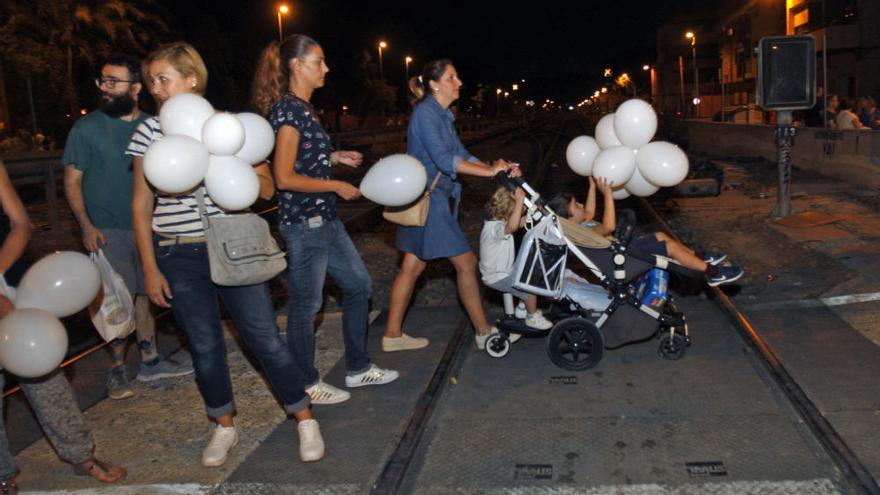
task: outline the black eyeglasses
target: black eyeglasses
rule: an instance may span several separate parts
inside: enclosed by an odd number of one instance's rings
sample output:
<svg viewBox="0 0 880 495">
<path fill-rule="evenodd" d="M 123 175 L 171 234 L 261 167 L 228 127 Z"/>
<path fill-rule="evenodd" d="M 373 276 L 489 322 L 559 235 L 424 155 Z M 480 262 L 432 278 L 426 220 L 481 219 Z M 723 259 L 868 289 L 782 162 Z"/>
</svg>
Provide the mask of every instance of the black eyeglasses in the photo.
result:
<svg viewBox="0 0 880 495">
<path fill-rule="evenodd" d="M 94 80 L 96 87 L 101 88 L 104 84 L 110 89 L 114 89 L 117 83 L 133 83 L 138 81 L 128 80 L 122 80 L 114 78 L 97 78 Z"/>
</svg>

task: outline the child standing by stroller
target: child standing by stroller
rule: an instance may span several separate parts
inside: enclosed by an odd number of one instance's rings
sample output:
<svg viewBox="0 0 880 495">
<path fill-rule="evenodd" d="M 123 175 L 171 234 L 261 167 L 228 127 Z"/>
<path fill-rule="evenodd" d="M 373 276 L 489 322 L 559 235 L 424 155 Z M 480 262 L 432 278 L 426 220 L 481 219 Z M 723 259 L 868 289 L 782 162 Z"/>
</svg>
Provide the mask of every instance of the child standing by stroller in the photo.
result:
<svg viewBox="0 0 880 495">
<path fill-rule="evenodd" d="M 487 211 L 490 217 L 484 224 L 480 238 L 479 265 L 483 283 L 487 286 L 502 292 L 512 294 L 524 302 L 526 307 L 525 326 L 538 330 L 546 330 L 554 325 L 543 316 L 542 312 L 537 307 L 537 297 L 513 288 L 513 268 L 516 255 L 513 234 L 523 226 L 523 208 L 525 193 L 522 188 L 517 188 L 513 194 L 503 187 L 496 190 L 487 205 Z M 511 342 L 518 340 L 522 335 L 513 333 L 510 337 Z"/>
<path fill-rule="evenodd" d="M 632 248 L 650 254 L 665 256 L 670 258 L 687 268 L 704 273 L 708 285 L 715 286 L 730 283 L 741 278 L 744 272 L 741 267 L 731 264 L 721 264 L 726 258 L 726 254 L 702 253 L 696 252 L 683 244 L 663 233 L 658 232 L 635 237 L 628 245 Z M 572 220 L 603 235 L 609 235 L 614 232 L 616 226 L 614 201 L 612 195 L 613 184 L 602 178 L 594 180 L 591 176 L 586 203 L 579 203 L 571 194 L 559 193 L 552 197 L 547 206 L 559 216 Z M 605 195 L 603 218 L 602 224 L 595 222 L 595 191 L 598 182 L 600 191 Z"/>
</svg>

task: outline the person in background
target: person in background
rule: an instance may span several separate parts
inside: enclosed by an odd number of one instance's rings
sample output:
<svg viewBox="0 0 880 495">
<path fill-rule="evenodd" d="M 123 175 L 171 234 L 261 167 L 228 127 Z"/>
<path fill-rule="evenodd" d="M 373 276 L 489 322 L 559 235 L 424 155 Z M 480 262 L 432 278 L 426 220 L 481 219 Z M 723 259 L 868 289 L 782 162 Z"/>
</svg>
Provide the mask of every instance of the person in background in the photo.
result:
<svg viewBox="0 0 880 495">
<path fill-rule="evenodd" d="M 426 338 L 408 336 L 402 329 L 405 313 L 418 279 L 430 260 L 447 258 L 455 268 L 459 296 L 474 329 L 476 347 L 482 350 L 490 334 L 498 330 L 487 321 L 481 301 L 477 276 L 477 258 L 472 251 L 458 223 L 458 207 L 461 197 L 461 184 L 456 181 L 458 175 L 463 174 L 489 178 L 512 169 L 518 175 L 518 167 L 500 158 L 491 165 L 485 163 L 466 150 L 459 138 L 453 124 L 454 117 L 450 107 L 458 98 L 462 84 L 455 67 L 449 59 L 439 59 L 426 64 L 420 76 L 410 79 L 409 86 L 417 101 L 409 122 L 407 142 L 407 153 L 415 157 L 425 166 L 429 185 L 439 173 L 440 179 L 430 198 L 430 204 L 426 224 L 421 227 L 399 226 L 397 232 L 396 247 L 404 253 L 400 270 L 393 283 L 387 324 L 382 343 L 385 352 L 423 348 L 429 344 Z M 450 209 L 450 200 L 454 200 L 455 207 Z"/>
<path fill-rule="evenodd" d="M 855 104 L 853 99 L 849 98 L 845 98 L 840 111 L 836 117 L 837 128 L 843 130 L 853 130 L 870 129 L 862 124 L 858 116 L 854 111 Z"/>
<path fill-rule="evenodd" d="M 824 114 L 824 118 L 828 128 L 832 128 L 836 129 L 838 125 L 837 121 L 837 117 L 839 110 L 840 102 L 839 97 L 835 94 L 829 94 L 827 99 L 828 103 L 828 106 Z"/>
<path fill-rule="evenodd" d="M 181 364 L 169 359 L 160 359 L 156 344 L 155 322 L 149 298 L 145 297 L 143 276 L 137 252 L 131 220 L 132 174 L 132 158 L 124 153 L 134 131 L 149 115 L 139 110 L 138 101 L 142 87 L 139 61 L 130 56 L 114 55 L 107 59 L 95 81 L 101 96 L 101 108 L 79 119 L 69 133 L 62 160 L 65 167 L 64 179 L 66 198 L 81 229 L 84 248 L 91 253 L 103 252 L 112 267 L 123 279 L 134 300 L 137 343 L 141 360 L 137 378 L 143 382 L 192 374 L 193 366 Z M 126 339 L 116 339 L 110 343 L 112 363 L 107 382 L 107 394 L 112 399 L 125 399 L 135 395 L 126 375 L 125 362 Z"/>
<path fill-rule="evenodd" d="M 237 331 L 257 359 L 286 412 L 296 418 L 299 437 L 299 456 L 302 461 L 317 461 L 324 456 L 324 444 L 319 427 L 310 410 L 310 401 L 303 388 L 303 378 L 295 360 L 280 337 L 268 283 L 243 286 L 220 286 L 212 283 L 203 225 L 196 196 L 202 194 L 208 216 L 222 216 L 227 214 L 214 204 L 203 185 L 188 194 L 170 195 L 153 191 L 145 179 L 143 157 L 150 145 L 163 136 L 158 117 L 152 117 L 140 125 L 131 140 L 127 153 L 133 156 L 134 169 L 133 220 L 138 249 L 143 267 L 147 293 L 155 305 L 172 309 L 176 321 L 186 334 L 191 348 L 198 387 L 204 401 L 207 415 L 216 423 L 211 438 L 202 455 L 202 466 L 215 467 L 225 464 L 229 451 L 239 442 L 239 434 L 233 420 L 235 406 L 219 305 L 221 300 L 229 313 Z M 159 108 L 171 97 L 184 93 L 204 94 L 208 74 L 202 58 L 192 46 L 181 41 L 161 46 L 144 60 L 146 82 Z M 270 198 L 275 192 L 264 174 L 260 179 L 261 197 Z"/>
<path fill-rule="evenodd" d="M 363 156 L 354 151 L 333 151 L 330 139 L 310 101 L 315 90 L 323 87 L 328 68 L 322 48 L 314 39 L 300 34 L 287 37 L 281 43 L 272 42 L 263 51 L 254 80 L 253 106 L 267 116 L 277 136 L 272 168 L 279 193 L 279 230 L 288 248 L 288 282 L 290 297 L 286 335 L 290 349 L 305 378 L 306 390 L 314 404 L 337 404 L 350 399 L 350 393 L 322 381 L 314 363 L 315 357 L 314 320 L 323 303 L 323 288 L 326 274 L 330 274 L 343 293 L 342 310 L 346 371 L 345 384 L 348 388 L 392 383 L 399 376 L 397 371 L 378 367 L 372 362 L 367 350 L 368 311 L 371 292 L 371 279 L 365 265 L 337 213 L 337 198 L 352 200 L 361 194 L 351 183 L 331 178 L 331 165 L 361 166 Z"/>
<path fill-rule="evenodd" d="M 863 126 L 873 129 L 880 129 L 880 111 L 877 107 L 875 97 L 869 96 L 860 99 L 861 103 L 859 118 Z"/>
<path fill-rule="evenodd" d="M 50 443 L 60 458 L 72 465 L 75 475 L 88 476 L 105 483 L 115 483 L 124 479 L 127 473 L 124 468 L 97 459 L 94 455 L 95 445 L 70 385 L 62 371 L 58 369 L 41 378 L 19 378 L 18 382 Z M 18 281 L 9 275 L 24 272 L 20 259 L 30 238 L 31 226 L 26 209 L 14 189 L 1 160 L 0 163 L 0 243 L 0 272 L 8 277 L 4 281 L 14 285 Z M 18 489 L 15 477 L 17 471 L 6 434 L 5 421 L 0 421 L 0 495 L 17 495 Z M 14 304 L 6 294 L 0 293 L 0 320 L 15 310 Z M 5 373 L 0 371 L 0 391 L 5 389 Z M 2 409 L 2 397 L 0 397 L 0 409 Z"/>
</svg>

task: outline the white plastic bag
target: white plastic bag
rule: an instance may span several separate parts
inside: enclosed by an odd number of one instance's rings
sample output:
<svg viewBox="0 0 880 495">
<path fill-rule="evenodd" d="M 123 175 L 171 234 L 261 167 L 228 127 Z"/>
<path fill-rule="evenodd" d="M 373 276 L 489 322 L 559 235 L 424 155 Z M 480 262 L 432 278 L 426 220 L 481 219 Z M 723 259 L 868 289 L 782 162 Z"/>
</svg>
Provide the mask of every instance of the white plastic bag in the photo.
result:
<svg viewBox="0 0 880 495">
<path fill-rule="evenodd" d="M 132 298 L 126 286 L 123 278 L 114 270 L 101 250 L 96 254 L 90 252 L 90 257 L 100 270 L 103 289 L 89 307 L 89 311 L 93 324 L 105 341 L 109 342 L 115 339 L 127 337 L 135 330 L 134 306 Z"/>
<path fill-rule="evenodd" d="M 514 288 L 530 293 L 558 299 L 561 294 L 563 286 L 563 275 L 565 269 L 568 249 L 554 216 L 550 215 L 544 217 L 525 234 L 514 267 L 515 280 L 513 284 Z"/>
</svg>

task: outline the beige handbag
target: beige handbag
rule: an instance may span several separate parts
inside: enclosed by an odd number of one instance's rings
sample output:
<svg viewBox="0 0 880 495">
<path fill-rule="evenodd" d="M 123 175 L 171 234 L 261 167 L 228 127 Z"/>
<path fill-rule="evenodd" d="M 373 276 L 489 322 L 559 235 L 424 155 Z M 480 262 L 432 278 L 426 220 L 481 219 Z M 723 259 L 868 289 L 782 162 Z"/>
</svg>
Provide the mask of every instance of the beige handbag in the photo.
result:
<svg viewBox="0 0 880 495">
<path fill-rule="evenodd" d="M 386 207 L 383 212 L 383 217 L 390 222 L 403 226 L 415 226 L 422 227 L 426 224 L 430 203 L 430 196 L 436 186 L 442 173 L 438 172 L 429 190 L 424 193 L 423 196 L 411 204 L 398 207 Z"/>
</svg>

